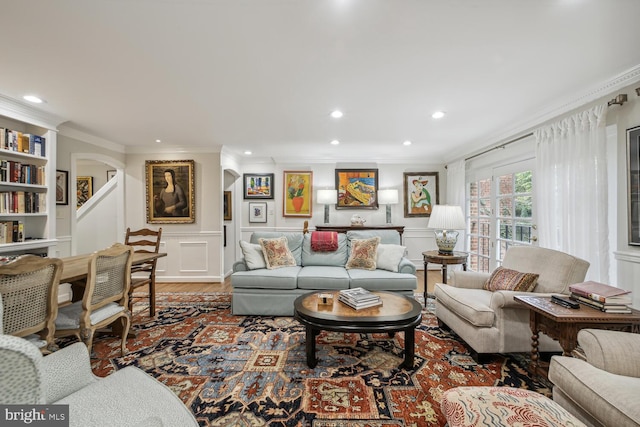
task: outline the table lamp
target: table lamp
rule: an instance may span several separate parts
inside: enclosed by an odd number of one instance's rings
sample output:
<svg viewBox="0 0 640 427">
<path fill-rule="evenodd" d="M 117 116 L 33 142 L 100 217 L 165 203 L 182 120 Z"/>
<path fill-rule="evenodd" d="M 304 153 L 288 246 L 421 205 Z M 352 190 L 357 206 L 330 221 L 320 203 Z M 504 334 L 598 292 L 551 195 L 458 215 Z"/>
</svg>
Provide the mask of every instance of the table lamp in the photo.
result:
<svg viewBox="0 0 640 427">
<path fill-rule="evenodd" d="M 387 189 L 378 191 L 378 204 L 386 204 L 386 223 L 391 225 L 391 205 L 398 203 L 398 189 Z"/>
<path fill-rule="evenodd" d="M 440 254 L 447 255 L 452 255 L 459 233 L 455 230 L 466 229 L 466 222 L 461 207 L 452 205 L 434 205 L 430 217 L 429 224 L 429 228 L 434 229 L 435 238 Z"/>
<path fill-rule="evenodd" d="M 317 195 L 318 203 L 325 205 L 324 214 L 324 223 L 327 224 L 329 223 L 329 204 L 337 204 L 337 190 L 331 189 L 325 189 L 323 190 L 318 190 Z"/>
</svg>

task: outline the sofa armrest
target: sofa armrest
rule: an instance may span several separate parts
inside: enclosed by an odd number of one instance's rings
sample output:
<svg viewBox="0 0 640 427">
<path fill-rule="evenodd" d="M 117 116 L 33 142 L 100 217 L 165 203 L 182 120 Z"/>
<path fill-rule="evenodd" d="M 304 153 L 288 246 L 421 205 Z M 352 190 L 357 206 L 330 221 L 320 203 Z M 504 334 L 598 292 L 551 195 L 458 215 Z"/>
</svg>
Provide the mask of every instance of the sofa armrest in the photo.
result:
<svg viewBox="0 0 640 427">
<path fill-rule="evenodd" d="M 588 362 L 595 367 L 613 374 L 640 378 L 640 364 L 637 360 L 636 355 L 640 354 L 640 334 L 616 331 L 595 329 L 583 329 L 578 334 L 578 342 L 584 353 Z"/>
<path fill-rule="evenodd" d="M 502 290 L 498 291 L 493 291 L 492 299 L 490 304 L 492 309 L 499 308 L 505 308 L 528 309 L 524 304 L 515 300 L 514 297 L 521 295 L 526 296 L 547 297 L 551 297 L 551 295 L 557 295 L 559 294 L 543 293 L 537 293 L 518 291 L 513 291 Z"/>
<path fill-rule="evenodd" d="M 414 264 L 408 258 L 404 257 L 402 257 L 398 266 L 398 272 L 401 273 L 406 273 L 416 275 L 416 268 Z"/>
<path fill-rule="evenodd" d="M 249 271 L 249 269 L 243 257 L 242 259 L 233 263 L 232 270 L 233 272 L 242 271 Z"/>
<path fill-rule="evenodd" d="M 43 370 L 44 384 L 46 384 L 45 393 L 46 403 L 53 403 L 99 380 L 92 372 L 88 350 L 84 343 L 78 342 L 57 351 L 43 358 Z"/>
<path fill-rule="evenodd" d="M 446 283 L 455 287 L 473 289 L 481 289 L 486 281 L 491 275 L 487 273 L 476 272 L 470 271 L 452 271 L 452 279 L 450 283 Z"/>
</svg>

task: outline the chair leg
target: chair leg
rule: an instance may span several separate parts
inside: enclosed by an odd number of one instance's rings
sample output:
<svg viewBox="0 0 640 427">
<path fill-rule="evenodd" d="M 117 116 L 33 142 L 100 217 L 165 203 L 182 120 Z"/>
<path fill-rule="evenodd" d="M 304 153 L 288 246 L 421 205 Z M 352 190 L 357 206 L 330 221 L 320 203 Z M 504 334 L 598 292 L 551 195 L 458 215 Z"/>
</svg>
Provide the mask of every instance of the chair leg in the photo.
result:
<svg viewBox="0 0 640 427">
<path fill-rule="evenodd" d="M 83 329 L 81 332 L 81 338 L 87 347 L 89 353 L 91 356 L 92 347 L 92 343 L 94 335 L 94 331 L 90 329 Z"/>
<path fill-rule="evenodd" d="M 120 318 L 122 326 L 121 337 L 121 356 L 125 356 L 127 352 L 126 346 L 126 342 L 128 335 L 131 323 L 131 318 L 130 314 L 126 314 Z"/>
<path fill-rule="evenodd" d="M 155 276 L 153 276 L 149 284 L 149 301 L 150 317 L 154 317 L 155 315 L 155 299 L 156 301 L 155 292 Z"/>
</svg>

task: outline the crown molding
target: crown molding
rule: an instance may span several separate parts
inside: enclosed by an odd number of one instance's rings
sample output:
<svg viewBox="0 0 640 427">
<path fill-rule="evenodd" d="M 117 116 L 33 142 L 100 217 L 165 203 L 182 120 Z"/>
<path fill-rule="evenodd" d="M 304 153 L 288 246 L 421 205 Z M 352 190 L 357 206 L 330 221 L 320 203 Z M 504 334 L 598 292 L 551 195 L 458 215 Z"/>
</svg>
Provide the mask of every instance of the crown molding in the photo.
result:
<svg viewBox="0 0 640 427">
<path fill-rule="evenodd" d="M 1 94 L 0 95 L 0 114 L 9 118 L 20 121 L 51 130 L 57 130 L 58 126 L 66 120 L 61 117 L 33 107 Z"/>
<path fill-rule="evenodd" d="M 71 138 L 119 153 L 125 153 L 125 146 L 96 136 L 75 128 L 68 123 L 64 123 L 59 128 L 59 135 L 65 136 Z"/>
</svg>

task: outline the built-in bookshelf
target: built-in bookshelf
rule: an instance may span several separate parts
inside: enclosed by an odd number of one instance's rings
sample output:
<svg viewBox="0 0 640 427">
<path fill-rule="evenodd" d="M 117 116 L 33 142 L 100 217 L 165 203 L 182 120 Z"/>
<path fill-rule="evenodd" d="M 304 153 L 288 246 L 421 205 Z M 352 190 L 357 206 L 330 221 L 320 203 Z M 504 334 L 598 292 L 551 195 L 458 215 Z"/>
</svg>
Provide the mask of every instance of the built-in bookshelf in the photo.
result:
<svg viewBox="0 0 640 427">
<path fill-rule="evenodd" d="M 30 108 L 10 99 L 0 96 L 0 258 L 29 253 L 49 256 L 56 244 L 55 221 L 55 192 L 49 189 L 55 187 L 55 152 L 58 120 L 45 113 Z"/>
</svg>

